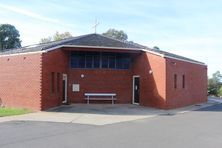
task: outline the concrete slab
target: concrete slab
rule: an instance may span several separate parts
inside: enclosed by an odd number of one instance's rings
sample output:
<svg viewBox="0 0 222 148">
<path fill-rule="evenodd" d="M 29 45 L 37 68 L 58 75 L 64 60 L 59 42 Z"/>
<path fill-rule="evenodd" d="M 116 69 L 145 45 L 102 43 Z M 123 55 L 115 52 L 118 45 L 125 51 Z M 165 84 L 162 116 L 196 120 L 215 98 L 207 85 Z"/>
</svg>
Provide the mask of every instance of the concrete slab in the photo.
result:
<svg viewBox="0 0 222 148">
<path fill-rule="evenodd" d="M 115 105 L 99 104 L 101 105 L 96 104 L 92 104 L 88 105 L 84 104 L 77 104 L 73 105 L 67 105 L 55 108 L 48 111 L 32 113 L 30 114 L 16 116 L 10 117 L 6 117 L 0 118 L 0 122 L 11 121 L 19 120 L 20 121 L 43 121 L 54 122 L 75 123 L 85 124 L 96 125 L 101 125 L 117 123 L 122 122 L 135 120 L 147 118 L 152 117 L 158 114 L 160 114 L 165 111 L 152 108 L 147 108 L 134 105 Z"/>
<path fill-rule="evenodd" d="M 213 105 L 219 103 L 211 100 L 206 103 L 195 105 L 190 106 L 178 109 L 170 110 L 163 110 L 146 107 L 143 107 L 135 105 L 127 104 L 129 105 L 114 104 L 116 105 L 102 104 L 80 104 L 66 105 L 51 109 L 47 111 L 41 112 L 37 112 L 23 115 L 6 117 L 1 117 L 0 122 L 11 121 L 40 121 L 55 122 L 72 123 L 76 123 L 92 125 L 102 125 L 118 123 L 123 122 L 136 120 L 153 117 L 161 115 L 173 115 L 177 114 L 184 113 Z"/>
</svg>

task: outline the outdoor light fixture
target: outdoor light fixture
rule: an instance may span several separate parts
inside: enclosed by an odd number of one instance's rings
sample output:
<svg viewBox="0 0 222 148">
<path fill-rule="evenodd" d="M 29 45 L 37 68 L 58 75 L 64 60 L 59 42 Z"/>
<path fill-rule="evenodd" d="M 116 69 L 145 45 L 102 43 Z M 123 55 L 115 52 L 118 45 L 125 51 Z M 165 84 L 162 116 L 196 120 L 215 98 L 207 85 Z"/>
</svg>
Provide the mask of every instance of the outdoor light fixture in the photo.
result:
<svg viewBox="0 0 222 148">
<path fill-rule="evenodd" d="M 151 70 L 149 70 L 149 74 L 152 74 L 154 72 Z"/>
<path fill-rule="evenodd" d="M 84 78 L 84 74 L 81 74 L 81 78 Z"/>
<path fill-rule="evenodd" d="M 172 65 L 176 65 L 176 62 L 171 62 Z"/>
</svg>

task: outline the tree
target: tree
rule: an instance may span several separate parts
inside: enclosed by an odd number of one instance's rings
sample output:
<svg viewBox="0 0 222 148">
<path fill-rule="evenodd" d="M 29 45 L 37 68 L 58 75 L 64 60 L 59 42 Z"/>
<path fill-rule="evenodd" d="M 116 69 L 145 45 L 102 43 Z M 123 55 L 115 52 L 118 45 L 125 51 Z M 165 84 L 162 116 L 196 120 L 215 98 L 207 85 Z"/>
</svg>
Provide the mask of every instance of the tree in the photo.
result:
<svg viewBox="0 0 222 148">
<path fill-rule="evenodd" d="M 47 43 L 52 41 L 52 38 L 50 37 L 46 37 L 48 38 L 42 38 L 40 41 L 40 43 Z"/>
<path fill-rule="evenodd" d="M 57 31 L 51 38 L 50 36 L 46 38 L 42 38 L 40 41 L 40 43 L 47 43 L 53 41 L 57 41 L 67 38 L 72 37 L 71 33 L 68 32 L 60 33 Z"/>
<path fill-rule="evenodd" d="M 119 40 L 126 41 L 127 41 L 128 37 L 128 36 L 124 31 L 120 30 L 112 29 L 110 29 L 106 32 L 102 34 L 108 37 L 111 37 Z"/>
<path fill-rule="evenodd" d="M 158 46 L 154 46 L 153 49 L 156 50 L 160 50 L 160 49 Z"/>
<path fill-rule="evenodd" d="M 21 47 L 21 43 L 19 31 L 12 25 L 8 24 L 1 24 L 0 27 L 0 51 L 2 51 L 6 49 L 19 48 Z"/>
<path fill-rule="evenodd" d="M 221 86 L 218 92 L 218 96 L 221 97 L 222 97 L 222 86 Z"/>
<path fill-rule="evenodd" d="M 214 73 L 212 77 L 213 78 L 208 79 L 208 93 L 212 95 L 218 96 L 219 95 L 219 91 L 222 85 L 222 76 L 220 72 L 218 71 Z"/>
</svg>

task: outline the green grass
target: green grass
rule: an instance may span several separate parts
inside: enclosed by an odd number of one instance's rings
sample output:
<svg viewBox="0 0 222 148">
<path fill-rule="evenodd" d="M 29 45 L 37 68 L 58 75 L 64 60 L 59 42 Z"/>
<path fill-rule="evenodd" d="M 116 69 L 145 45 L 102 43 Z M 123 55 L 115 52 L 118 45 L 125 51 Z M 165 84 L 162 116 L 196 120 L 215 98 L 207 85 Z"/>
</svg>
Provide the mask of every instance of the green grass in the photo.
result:
<svg viewBox="0 0 222 148">
<path fill-rule="evenodd" d="M 19 115 L 30 113 L 33 112 L 31 110 L 19 108 L 1 108 L 0 106 L 0 117 L 8 116 Z"/>
</svg>

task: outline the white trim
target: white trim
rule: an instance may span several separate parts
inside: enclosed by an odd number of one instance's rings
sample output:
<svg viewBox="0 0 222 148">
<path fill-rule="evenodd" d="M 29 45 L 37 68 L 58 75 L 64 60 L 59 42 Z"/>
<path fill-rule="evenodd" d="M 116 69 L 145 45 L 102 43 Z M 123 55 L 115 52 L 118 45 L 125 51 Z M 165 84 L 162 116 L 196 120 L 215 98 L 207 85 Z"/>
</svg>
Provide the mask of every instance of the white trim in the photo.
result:
<svg viewBox="0 0 222 148">
<path fill-rule="evenodd" d="M 63 80 L 65 80 L 65 93 L 64 91 L 65 95 L 65 98 L 62 98 L 65 100 L 61 102 L 63 103 L 67 103 L 68 99 L 67 94 L 68 88 L 67 90 L 68 84 L 68 79 L 67 74 L 63 74 Z M 63 83 L 61 84 L 63 85 Z M 64 86 L 62 86 L 62 87 L 63 87 Z"/>
<path fill-rule="evenodd" d="M 138 77 L 136 78 L 140 78 L 140 76 L 138 75 L 133 75 L 133 88 L 132 91 L 133 91 L 132 94 L 133 94 L 132 99 L 132 104 L 139 105 L 139 103 L 135 103 L 135 95 L 134 97 L 135 93 L 134 95 L 135 83 L 135 79 L 134 78 Z"/>
<path fill-rule="evenodd" d="M 88 48 L 103 49 L 116 49 L 127 50 L 131 50 L 142 51 L 142 49 L 136 48 L 130 48 L 116 47 L 112 47 L 98 46 L 88 46 L 74 45 L 60 45 L 52 48 L 50 48 L 44 51 L 48 52 L 59 48 L 66 47 L 67 48 L 68 47 L 73 48 L 71 47 L 78 48 Z"/>
<path fill-rule="evenodd" d="M 168 58 L 177 60 L 185 62 L 190 62 L 188 63 L 196 64 L 204 66 L 208 66 L 206 64 L 193 61 L 191 61 L 187 60 L 174 57 L 170 56 L 164 56 L 164 58 Z"/>
<path fill-rule="evenodd" d="M 185 62 L 187 62 L 200 65 L 207 66 L 205 63 L 198 62 L 186 60 L 184 59 L 174 57 L 165 55 L 160 53 L 158 53 L 154 51 L 150 51 L 146 49 L 143 49 L 143 51 L 156 55 L 164 58 L 168 58 L 177 60 Z"/>
<path fill-rule="evenodd" d="M 142 49 L 142 51 L 150 53 L 164 58 L 164 54 L 158 53 L 154 51 L 150 51 L 146 49 Z"/>
<path fill-rule="evenodd" d="M 5 57 L 12 56 L 25 55 L 34 54 L 43 53 L 46 51 L 36 51 L 34 52 L 29 52 L 19 53 L 15 53 L 3 55 L 0 55 L 0 57 Z"/>
</svg>

